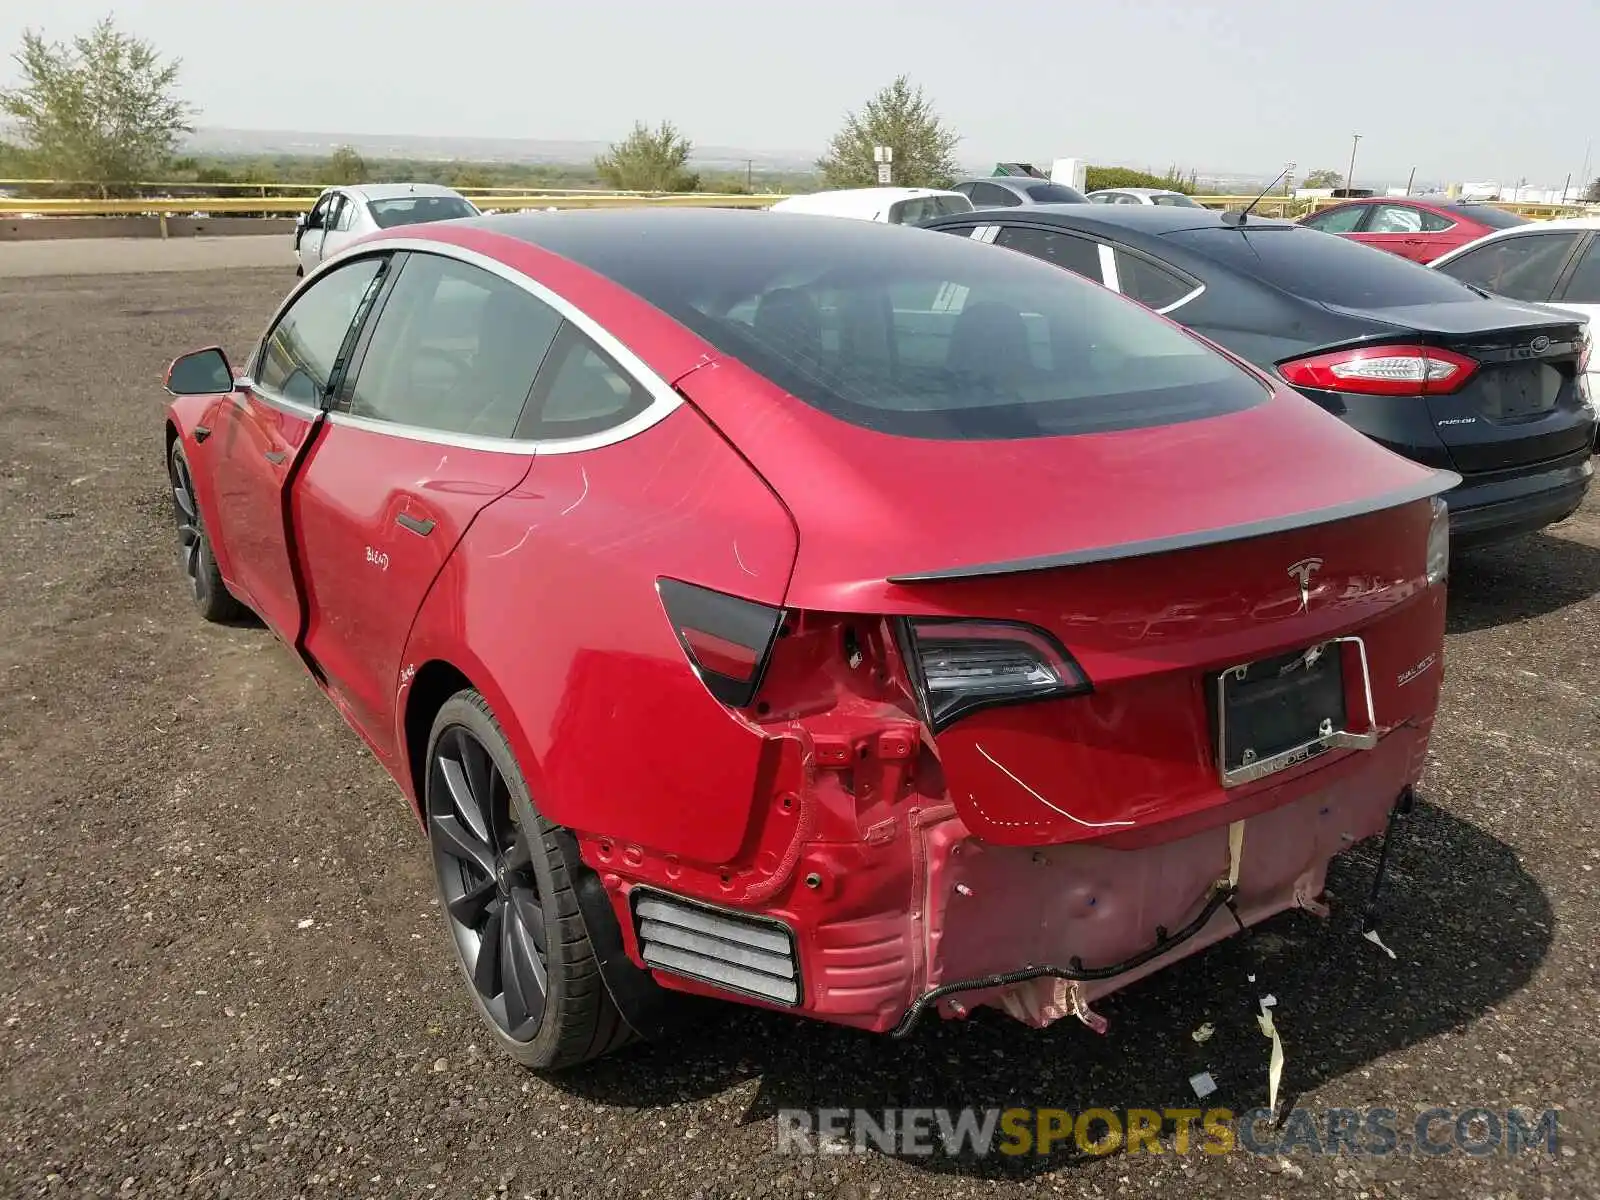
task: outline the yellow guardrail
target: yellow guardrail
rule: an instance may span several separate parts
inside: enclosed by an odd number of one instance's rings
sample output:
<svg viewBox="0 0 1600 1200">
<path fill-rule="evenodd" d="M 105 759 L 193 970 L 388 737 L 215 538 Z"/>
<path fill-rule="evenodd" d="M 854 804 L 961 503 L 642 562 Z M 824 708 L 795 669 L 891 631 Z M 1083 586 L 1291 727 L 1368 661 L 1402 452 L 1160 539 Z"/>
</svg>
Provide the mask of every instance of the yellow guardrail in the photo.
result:
<svg viewBox="0 0 1600 1200">
<path fill-rule="evenodd" d="M 316 197 L 203 197 L 100 199 L 0 199 L 0 217 L 11 215 L 66 216 L 135 216 L 184 217 L 198 212 L 210 217 L 237 213 L 291 215 L 309 210 Z M 499 195 L 472 198 L 483 201 L 480 207 L 517 211 L 535 209 L 634 206 L 756 208 L 766 207 L 784 197 L 777 195 L 727 195 L 704 193 L 643 194 L 607 193 L 551 194 Z"/>
<path fill-rule="evenodd" d="M 180 217 L 197 214 L 209 217 L 234 213 L 290 215 L 308 211 L 322 185 L 270 185 L 231 185 L 276 190 L 304 188 L 307 194 L 295 196 L 213 195 L 177 195 L 109 199 L 0 197 L 0 216 L 134 216 Z M 554 208 L 621 207 L 637 205 L 677 207 L 764 208 L 785 197 L 780 194 L 651 193 L 571 189 L 458 189 L 481 207 L 514 211 Z M 1297 198 L 1278 195 L 1259 198 L 1255 211 L 1266 217 L 1296 217 L 1341 202 L 1338 198 Z M 1492 206 L 1540 220 L 1595 211 L 1592 207 L 1577 203 L 1547 204 L 1492 202 Z M 1238 208 L 1258 199 L 1250 195 L 1198 195 L 1192 198 L 1208 208 Z M 51 181 L 0 180 L 0 184 L 43 186 Z M 176 190 L 191 185 L 169 185 Z"/>
</svg>

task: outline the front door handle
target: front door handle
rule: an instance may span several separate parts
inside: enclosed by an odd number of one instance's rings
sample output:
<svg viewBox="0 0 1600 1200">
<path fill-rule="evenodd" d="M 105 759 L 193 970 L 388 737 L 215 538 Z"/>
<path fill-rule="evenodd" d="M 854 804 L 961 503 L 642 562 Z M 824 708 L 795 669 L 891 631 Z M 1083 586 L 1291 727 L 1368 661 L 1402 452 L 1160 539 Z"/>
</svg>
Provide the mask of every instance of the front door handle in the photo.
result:
<svg viewBox="0 0 1600 1200">
<path fill-rule="evenodd" d="M 403 512 L 398 514 L 395 519 L 397 524 L 410 531 L 420 536 L 428 536 L 435 527 L 435 521 L 431 519 L 420 519 Z"/>
<path fill-rule="evenodd" d="M 275 465 L 283 463 L 287 457 L 287 452 L 283 451 L 265 451 L 264 455 L 267 460 Z"/>
</svg>

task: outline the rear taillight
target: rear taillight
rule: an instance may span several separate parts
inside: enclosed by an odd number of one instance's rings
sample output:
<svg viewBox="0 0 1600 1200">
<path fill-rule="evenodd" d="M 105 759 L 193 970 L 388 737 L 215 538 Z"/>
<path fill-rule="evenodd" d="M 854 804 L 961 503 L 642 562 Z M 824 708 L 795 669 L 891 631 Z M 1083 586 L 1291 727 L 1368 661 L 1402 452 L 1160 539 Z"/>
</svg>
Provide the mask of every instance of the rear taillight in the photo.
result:
<svg viewBox="0 0 1600 1200">
<path fill-rule="evenodd" d="M 905 622 L 908 656 L 929 724 L 937 731 L 976 710 L 987 707 L 1076 694 L 1091 691 L 1090 682 L 1068 652 L 1047 632 L 1021 623 L 960 619 L 913 619 Z"/>
<path fill-rule="evenodd" d="M 1367 346 L 1317 355 L 1280 364 L 1277 371 L 1290 385 L 1320 390 L 1373 395 L 1424 395 L 1445 394 L 1459 390 L 1478 369 L 1479 364 L 1469 357 L 1439 348 L 1410 345 Z"/>
<path fill-rule="evenodd" d="M 753 702 L 784 612 L 780 609 L 674 579 L 662 578 L 657 581 L 658 594 L 682 648 L 702 681 L 717 699 L 733 707 L 746 707 Z"/>
</svg>

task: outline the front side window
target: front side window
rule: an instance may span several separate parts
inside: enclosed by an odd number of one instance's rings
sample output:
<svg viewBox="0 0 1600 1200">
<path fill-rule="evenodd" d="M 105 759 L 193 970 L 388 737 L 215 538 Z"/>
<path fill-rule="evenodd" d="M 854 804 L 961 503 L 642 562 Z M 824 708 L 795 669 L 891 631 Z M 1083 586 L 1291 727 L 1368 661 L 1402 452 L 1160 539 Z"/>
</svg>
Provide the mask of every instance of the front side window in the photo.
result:
<svg viewBox="0 0 1600 1200">
<path fill-rule="evenodd" d="M 513 435 L 538 371 L 560 325 L 560 315 L 520 287 L 474 265 L 433 254 L 409 254 L 380 313 L 350 395 L 348 411 L 355 416 L 448 433 L 504 438 Z"/>
<path fill-rule="evenodd" d="M 336 197 L 336 193 L 327 193 L 319 198 L 308 215 L 306 225 L 306 229 L 323 229 L 330 211 L 332 203 Z"/>
<path fill-rule="evenodd" d="M 1480 246 L 1437 268 L 1441 273 L 1496 294 L 1517 300 L 1539 302 L 1548 301 L 1580 234 L 1551 232 L 1508 237 Z"/>
<path fill-rule="evenodd" d="M 1098 283 L 1104 282 L 1098 243 L 1087 238 L 1065 233 L 1029 227 L 1008 226 L 1002 228 L 995 240 L 996 245 L 1019 252 L 1074 272 Z"/>
<path fill-rule="evenodd" d="M 372 256 L 346 264 L 322 276 L 300 293 L 280 318 L 263 343 L 255 378 L 261 387 L 298 404 L 317 407 L 333 379 L 341 350 L 357 316 L 371 299 L 384 256 Z"/>
<path fill-rule="evenodd" d="M 959 440 L 1034 438 L 1157 426 L 1238 411 L 1266 401 L 1269 393 L 1261 382 L 1193 336 L 1100 286 L 1019 253 L 999 253 L 968 238 L 899 236 L 866 222 L 822 222 L 773 234 L 761 221 L 729 224 L 697 250 L 691 271 L 680 246 L 610 238 L 574 223 L 561 250 L 632 291 L 803 402 L 843 422 L 897 436 Z"/>
<path fill-rule="evenodd" d="M 1345 205 L 1324 210 L 1309 216 L 1302 221 L 1302 225 L 1327 233 L 1337 234 L 1354 232 L 1360 224 L 1365 213 L 1365 206 L 1357 205 Z"/>
<path fill-rule="evenodd" d="M 382 229 L 446 220 L 472 217 L 478 215 L 476 209 L 464 199 L 456 196 L 406 196 L 396 198 L 371 200 L 368 206 L 376 225 Z"/>
</svg>

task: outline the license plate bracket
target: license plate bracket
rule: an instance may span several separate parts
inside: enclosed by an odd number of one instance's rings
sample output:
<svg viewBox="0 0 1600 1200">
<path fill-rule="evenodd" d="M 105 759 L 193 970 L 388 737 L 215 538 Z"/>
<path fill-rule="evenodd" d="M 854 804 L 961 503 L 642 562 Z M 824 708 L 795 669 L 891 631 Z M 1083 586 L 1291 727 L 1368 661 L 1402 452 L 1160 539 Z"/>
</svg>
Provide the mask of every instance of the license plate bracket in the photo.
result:
<svg viewBox="0 0 1600 1200">
<path fill-rule="evenodd" d="M 1365 645 L 1360 637 L 1335 638 L 1302 650 L 1223 669 L 1215 678 L 1216 748 L 1220 781 L 1224 787 L 1238 786 L 1285 770 L 1337 749 L 1372 749 L 1378 740 Z M 1349 712 L 1352 681 L 1359 699 L 1356 715 Z"/>
</svg>

